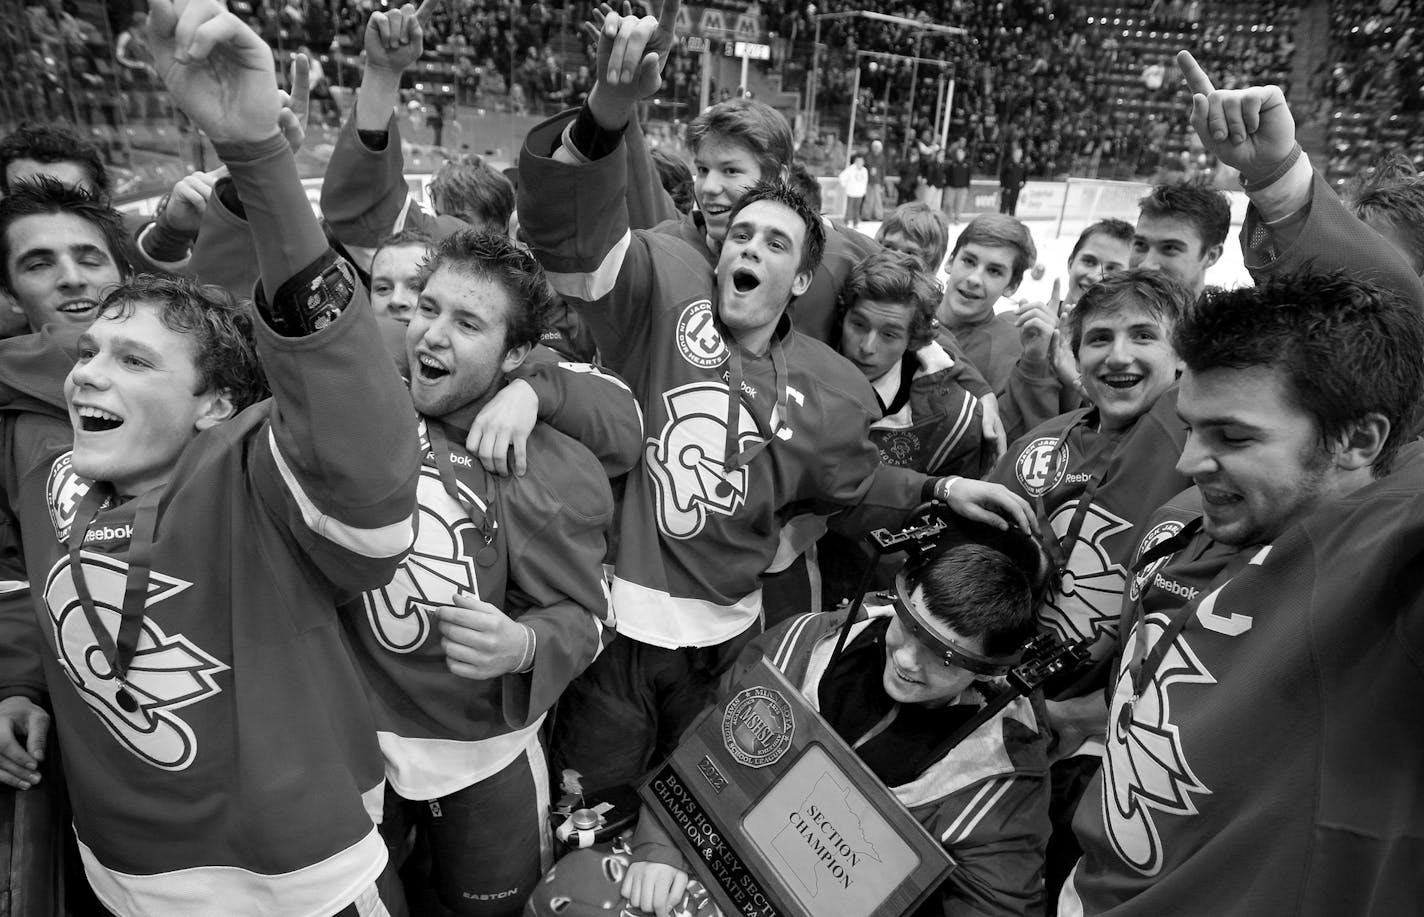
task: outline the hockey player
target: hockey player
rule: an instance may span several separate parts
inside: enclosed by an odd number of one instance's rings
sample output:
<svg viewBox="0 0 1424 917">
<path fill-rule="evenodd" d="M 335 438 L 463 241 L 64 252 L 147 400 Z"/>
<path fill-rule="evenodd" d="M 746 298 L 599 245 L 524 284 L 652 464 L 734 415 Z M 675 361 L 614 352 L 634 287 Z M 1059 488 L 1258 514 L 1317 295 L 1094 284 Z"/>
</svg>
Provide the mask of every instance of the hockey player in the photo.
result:
<svg viewBox="0 0 1424 917">
<path fill-rule="evenodd" d="M 762 604 L 757 582 L 778 546 L 779 514 L 794 502 L 812 507 L 878 507 L 898 514 L 933 496 L 949 499 L 956 509 L 1005 524 L 988 507 L 1001 507 L 1022 523 L 1025 506 L 978 482 L 931 479 L 900 469 L 882 468 L 866 431 L 878 414 L 865 377 L 824 345 L 796 332 L 785 312 L 792 298 L 808 289 L 819 255 L 823 225 L 801 198 L 779 184 L 765 184 L 738 200 L 715 272 L 699 248 L 665 232 L 629 231 L 623 202 L 627 182 L 620 138 L 636 103 L 658 87 L 661 63 L 657 50 L 670 47 L 676 2 L 664 6 L 664 20 L 607 15 L 600 38 L 599 80 L 579 115 L 554 118 L 532 131 L 521 154 L 520 229 L 550 271 L 556 290 L 589 304 L 582 308 L 606 359 L 627 378 L 642 406 L 649 433 L 641 465 L 629 476 L 621 510 L 612 584 L 612 604 L 620 637 L 567 692 L 554 733 L 555 767 L 574 766 L 590 788 L 636 781 L 653 755 L 669 748 L 706 701 L 715 678 L 753 634 Z M 625 737 L 611 749 L 608 735 Z"/>
<path fill-rule="evenodd" d="M 1022 352 L 1009 377 L 1000 405 L 1007 434 L 1015 439 L 1049 419 L 1082 406 L 1084 397 L 1079 374 L 1063 324 L 1064 315 L 1091 286 L 1108 274 L 1124 269 L 1128 263 L 1134 228 L 1122 220 L 1108 219 L 1091 224 L 1081 233 L 1069 257 L 1067 286 L 1060 303 L 1057 281 L 1048 302 L 1022 303 L 1015 316 Z"/>
<path fill-rule="evenodd" d="M 1017 916 L 1042 912 L 1043 847 L 1048 825 L 1046 738 L 1033 702 L 1019 697 L 946 752 L 936 747 L 975 715 L 1001 682 L 964 657 L 1001 657 L 1015 651 L 1033 631 L 1033 606 L 1044 571 L 1032 540 L 968 524 L 922 565 L 902 571 L 891 590 L 869 597 L 840 658 L 830 662 L 847 611 L 798 616 L 759 637 L 744 653 L 739 667 L 763 655 L 774 663 L 900 802 L 948 851 L 957 865 L 927 906 L 931 913 Z M 652 914 L 701 913 L 696 889 L 687 897 L 689 865 L 651 813 L 644 811 L 632 840 L 632 857 L 607 866 L 600 851 L 577 851 L 562 860 L 531 901 L 531 913 L 551 917 L 562 910 L 556 902 L 618 902 Z"/>
<path fill-rule="evenodd" d="M 100 298 L 132 273 L 121 215 L 83 188 L 66 185 L 49 176 L 19 183 L 0 202 L 0 285 L 22 312 L 32 332 L 53 321 L 85 325 L 94 319 Z"/>
<path fill-rule="evenodd" d="M 1079 854 L 1068 827 L 1079 795 L 1099 765 L 1106 710 L 1103 698 L 1108 663 L 1117 646 L 1117 622 L 1129 564 L 1150 514 L 1187 482 L 1173 467 L 1184 437 L 1174 415 L 1176 378 L 1180 367 L 1170 343 L 1171 331 L 1190 294 L 1163 274 L 1139 270 L 1111 275 L 1090 288 L 1070 314 L 1064 329 L 1081 370 L 1090 405 L 1049 420 L 1015 442 L 988 479 L 1001 482 L 1035 502 L 1041 535 L 1062 575 L 1040 614 L 1040 628 L 1064 641 L 1088 640 L 1096 665 L 1077 679 L 1046 685 L 1049 721 L 1054 733 L 1054 835 L 1048 848 L 1049 890 L 1059 886 Z"/>
<path fill-rule="evenodd" d="M 218 2 L 153 0 L 149 36 L 172 97 L 208 136 L 234 175 L 252 218 L 263 277 L 255 320 L 226 298 L 181 281 L 146 278 L 109 295 L 79 344 L 80 358 L 65 387 L 75 444 L 29 457 L 18 496 L 43 654 L 86 875 L 105 907 L 120 916 L 206 912 L 294 915 L 386 913 L 376 882 L 388 859 L 373 820 L 383 784 L 380 757 L 359 676 L 342 644 L 335 609 L 338 597 L 386 582 L 410 543 L 417 465 L 414 414 L 386 355 L 351 271 L 330 253 L 301 188 L 291 150 L 277 128 L 279 106 L 269 47 Z M 3 744 L 10 784 L 34 757 L 33 699 L 5 688 Z M 275 399 L 249 406 L 260 391 L 259 352 Z"/>
<path fill-rule="evenodd" d="M 1424 822 L 1417 800 L 1422 686 L 1407 631 L 1424 610 L 1417 572 L 1424 515 L 1419 496 L 1424 466 L 1399 454 L 1424 388 L 1424 316 L 1396 296 L 1337 274 L 1272 278 L 1254 288 L 1209 292 L 1177 327 L 1176 347 L 1186 365 L 1177 409 L 1190 430 L 1178 468 L 1195 482 L 1198 511 L 1184 518 L 1179 500 L 1146 533 L 1124 616 L 1123 656 L 1114 681 L 1103 770 L 1088 789 L 1073 824 L 1085 852 L 1060 900 L 1059 914 L 1159 914 L 1176 906 L 1211 914 L 1394 914 L 1414 908 L 1419 885 L 1414 855 Z"/>
<path fill-rule="evenodd" d="M 1251 201 L 1241 241 L 1259 288 L 1213 292 L 1189 313 L 1175 340 L 1187 368 L 1178 407 L 1191 430 L 1179 467 L 1201 485 L 1164 506 L 1144 534 L 1124 613 L 1123 656 L 1112 695 L 1104 770 L 1089 786 L 1074 825 L 1085 854 L 1059 900 L 1059 914 L 1154 914 L 1187 900 L 1200 913 L 1386 914 L 1410 910 L 1417 898 L 1417 878 L 1401 840 L 1424 833 L 1414 800 L 1417 775 L 1398 762 L 1419 760 L 1417 673 L 1400 657 L 1399 627 L 1419 610 L 1413 550 L 1387 550 L 1378 543 L 1382 531 L 1397 545 L 1419 544 L 1419 459 L 1401 454 L 1421 392 L 1419 350 L 1424 347 L 1419 280 L 1399 255 L 1341 205 L 1299 151 L 1288 106 L 1276 86 L 1217 91 L 1189 53 L 1177 57 L 1193 95 L 1192 124 L 1209 150 L 1241 173 Z M 1346 263 L 1384 288 L 1341 277 L 1292 277 L 1300 262 Z M 1358 700 L 1389 697 L 1361 717 Z M 1351 571 L 1343 580 L 1323 577 L 1330 568 Z"/>
<path fill-rule="evenodd" d="M 1225 194 L 1200 183 L 1158 184 L 1139 201 L 1139 212 L 1129 262 L 1129 267 L 1163 271 L 1198 296 L 1206 288 L 1206 271 L 1219 260 L 1230 228 L 1230 207 Z"/>
<path fill-rule="evenodd" d="M 961 232 L 951 253 L 943 300 L 938 312 L 939 321 L 952 333 L 969 360 L 985 378 L 994 393 L 1002 393 L 1023 348 L 1012 315 L 996 315 L 995 306 L 1001 297 L 1012 294 L 1017 288 L 1026 270 L 1036 262 L 1036 249 L 1027 226 L 1010 216 L 989 214 L 977 217 Z"/>
<path fill-rule="evenodd" d="M 442 904 L 454 914 L 517 914 L 548 861 L 548 777 L 540 730 L 555 699 L 596 654 L 606 633 L 607 597 L 601 573 L 613 503 L 608 480 L 589 449 L 540 422 L 528 440 L 526 473 L 502 478 L 488 472 L 463 445 L 466 428 L 528 355 L 557 300 L 534 259 L 503 236 L 464 230 L 442 241 L 421 270 L 419 299 L 406 335 L 411 394 L 421 418 L 422 471 L 418 493 L 420 521 L 415 547 L 389 584 L 367 594 L 346 618 L 358 658 L 372 685 L 372 705 L 390 782 L 382 831 L 394 857 L 402 850 L 412 824 L 425 834 L 432 856 L 433 885 Z M 636 451 L 640 430 L 629 435 Z"/>
</svg>

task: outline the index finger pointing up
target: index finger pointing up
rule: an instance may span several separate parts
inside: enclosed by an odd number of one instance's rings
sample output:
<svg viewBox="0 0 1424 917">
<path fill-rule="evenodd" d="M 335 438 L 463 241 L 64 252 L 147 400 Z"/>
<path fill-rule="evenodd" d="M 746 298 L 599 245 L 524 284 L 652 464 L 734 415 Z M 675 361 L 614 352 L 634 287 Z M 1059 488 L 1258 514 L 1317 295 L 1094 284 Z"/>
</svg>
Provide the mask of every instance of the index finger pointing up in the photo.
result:
<svg viewBox="0 0 1424 917">
<path fill-rule="evenodd" d="M 416 18 L 423 26 L 428 24 L 434 12 L 438 9 L 441 4 L 442 0 L 423 0 L 416 11 Z"/>
<path fill-rule="evenodd" d="M 1197 62 L 1190 52 L 1183 50 L 1177 54 L 1176 62 L 1186 81 L 1190 92 L 1194 94 L 1209 95 L 1214 91 L 1214 86 L 1210 78 Z"/>
<path fill-rule="evenodd" d="M 675 36 L 676 25 L 681 5 L 681 0 L 664 0 L 663 4 L 658 16 L 659 31 L 665 33 L 669 36 Z"/>
<path fill-rule="evenodd" d="M 1061 296 L 1061 279 L 1055 278 L 1052 286 L 1050 300 L 1048 304 L 1048 311 L 1056 317 L 1061 314 L 1062 303 Z"/>
</svg>

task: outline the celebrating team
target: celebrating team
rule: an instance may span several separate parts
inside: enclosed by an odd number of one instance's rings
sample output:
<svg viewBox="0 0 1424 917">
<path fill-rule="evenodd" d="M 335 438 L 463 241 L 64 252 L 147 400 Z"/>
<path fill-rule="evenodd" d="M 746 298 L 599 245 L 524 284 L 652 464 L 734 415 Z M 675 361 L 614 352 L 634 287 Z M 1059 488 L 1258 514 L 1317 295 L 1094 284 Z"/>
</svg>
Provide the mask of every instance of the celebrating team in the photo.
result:
<svg viewBox="0 0 1424 917">
<path fill-rule="evenodd" d="M 653 16 L 601 11 L 596 81 L 583 106 L 536 126 L 521 149 L 518 191 L 481 161 L 452 162 L 436 179 L 431 210 L 407 197 L 394 104 L 402 72 L 421 56 L 423 7 L 372 13 L 361 95 L 332 156 L 317 221 L 296 174 L 301 100 L 277 91 L 271 48 L 217 0 L 150 0 L 150 45 L 173 100 L 211 140 L 225 168 L 179 184 L 159 218 L 132 236 L 105 198 L 103 168 L 33 130 L 0 142 L 0 279 L 34 333 L 0 342 L 0 565 L 0 781 L 21 791 L 40 785 L 54 721 L 84 874 L 102 907 L 115 914 L 556 914 L 586 899 L 667 912 L 698 892 L 676 847 L 645 817 L 627 850 L 552 859 L 550 789 L 572 776 L 589 792 L 638 783 L 747 658 L 772 658 L 890 791 L 951 853 L 957 866 L 928 906 L 957 914 L 1401 914 L 1418 908 L 1424 813 L 1419 798 L 1424 517 L 1417 413 L 1424 391 L 1424 288 L 1404 252 L 1344 207 L 1297 146 L 1289 108 L 1273 86 L 1221 91 L 1184 51 L 1194 126 L 1209 150 L 1240 172 L 1250 203 L 1242 244 L 1257 286 L 1227 291 L 1205 285 L 1230 231 L 1225 196 L 1200 186 L 1160 186 L 1143 200 L 1136 227 L 1111 219 L 1088 227 L 1069 256 L 1067 297 L 995 313 L 1037 257 L 1027 226 L 998 213 L 973 219 L 951 248 L 942 214 L 910 203 L 888 217 L 876 242 L 822 218 L 791 185 L 792 132 L 776 111 L 745 99 L 713 105 L 689 126 L 698 210 L 680 217 L 661 188 L 634 114 L 659 85 L 678 3 Z M 843 656 L 831 651 L 858 568 L 872 562 L 859 537 L 931 501 L 958 521 L 957 536 L 931 559 L 882 559 Z M 1035 631 L 1090 647 L 1091 662 L 991 717 L 976 718 Z M 969 722 L 966 741 L 946 750 L 939 739 Z"/>
</svg>

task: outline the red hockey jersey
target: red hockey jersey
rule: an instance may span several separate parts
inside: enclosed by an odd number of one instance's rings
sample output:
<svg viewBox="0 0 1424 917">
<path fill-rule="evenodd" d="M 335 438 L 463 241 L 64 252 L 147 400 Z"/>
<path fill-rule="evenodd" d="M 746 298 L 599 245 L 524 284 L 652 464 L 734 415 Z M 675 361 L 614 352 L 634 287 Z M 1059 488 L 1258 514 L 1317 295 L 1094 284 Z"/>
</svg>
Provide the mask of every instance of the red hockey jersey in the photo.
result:
<svg viewBox="0 0 1424 917">
<path fill-rule="evenodd" d="M 1063 542 L 1085 492 L 1096 480 L 1097 486 L 1067 558 L 1067 568 L 1041 616 L 1041 628 L 1065 641 L 1084 639 L 1095 643 L 1095 657 L 1101 658 L 1114 649 L 1128 569 L 1141 538 L 1142 527 L 1155 509 L 1191 483 L 1174 469 L 1185 440 L 1185 429 L 1176 416 L 1176 387 L 1169 389 L 1129 430 L 1115 435 L 1098 432 L 1094 409 L 1076 410 L 1044 424 L 1014 443 L 987 479 L 1006 485 L 1031 502 L 1040 501 L 1055 536 Z M 1082 685 L 1065 696 L 1072 696 L 1098 686 Z"/>
<path fill-rule="evenodd" d="M 325 329 L 306 338 L 279 338 L 258 322 L 258 341 L 275 398 L 197 436 L 184 451 L 159 503 L 145 616 L 129 678 L 137 709 L 127 710 L 78 599 L 65 542 L 89 483 L 73 474 L 66 446 L 53 447 L 20 473 L 19 512 L 54 711 L 86 874 L 105 907 L 120 915 L 235 913 L 274 915 L 333 914 L 374 881 L 387 859 L 372 816 L 380 811 L 383 769 L 361 678 L 342 642 L 335 609 L 338 600 L 387 581 L 413 537 L 411 511 L 419 462 L 411 402 L 384 353 L 371 311 L 362 298 Z M 86 579 L 104 626 L 118 630 L 135 502 L 103 508 L 88 526 L 81 555 Z M 6 617 L 7 632 L 27 625 Z"/>
<path fill-rule="evenodd" d="M 501 770 L 533 742 L 546 714 L 565 686 L 593 660 L 603 638 L 608 603 L 602 568 L 613 504 L 609 481 L 588 449 L 541 422 L 528 439 L 529 472 L 524 476 L 494 477 L 463 446 L 465 431 L 441 425 L 461 499 L 455 501 L 442 485 L 427 427 L 440 421 L 425 419 L 420 426 L 423 461 L 417 494 L 419 522 L 414 546 L 388 584 L 366 593 L 345 618 L 355 654 L 372 685 L 372 706 L 392 788 L 410 800 L 441 798 Z M 451 605 L 457 591 L 476 594 L 535 631 L 536 651 L 532 670 L 485 681 L 471 681 L 448 672 L 439 632 L 430 618 L 431 606 Z"/>
<path fill-rule="evenodd" d="M 621 150 L 599 160 L 573 165 L 542 154 L 555 149 L 568 116 L 547 121 L 532 131 L 521 155 L 520 231 L 542 260 L 557 291 L 581 307 L 607 362 L 629 382 L 643 409 L 647 439 L 642 464 L 629 475 L 618 521 L 612 599 L 618 633 L 666 647 L 715 645 L 745 630 L 760 616 L 759 578 L 775 555 L 783 508 L 798 502 L 822 512 L 872 502 L 900 513 L 920 502 L 926 478 L 914 472 L 882 466 L 866 431 L 880 415 L 869 384 L 853 365 L 819 342 L 794 331 L 785 319 L 777 332 L 787 369 L 779 381 L 770 357 L 741 354 L 743 374 L 735 440 L 738 450 L 769 439 L 769 446 L 744 467 L 726 469 L 730 346 L 719 331 L 714 313 L 715 279 L 704 249 L 660 232 L 629 230 L 625 207 L 627 176 Z M 773 416 L 779 384 L 787 395 L 786 417 Z"/>
<path fill-rule="evenodd" d="M 1269 545 L 1232 550 L 1199 533 L 1171 556 L 1146 568 L 1134 584 L 1121 666 L 1113 693 L 1104 768 L 1086 791 L 1073 826 L 1085 852 L 1060 901 L 1059 914 L 1392 915 L 1417 912 L 1424 887 L 1424 800 L 1417 787 L 1424 762 L 1424 677 L 1417 661 L 1424 655 L 1424 565 L 1424 464 L 1415 459 L 1392 475 L 1316 512 Z M 1189 494 L 1155 517 L 1144 547 L 1194 515 Z M 1186 621 L 1155 667 L 1150 663 L 1174 617 Z M 1147 658 L 1140 693 L 1134 685 L 1134 670 Z"/>
</svg>

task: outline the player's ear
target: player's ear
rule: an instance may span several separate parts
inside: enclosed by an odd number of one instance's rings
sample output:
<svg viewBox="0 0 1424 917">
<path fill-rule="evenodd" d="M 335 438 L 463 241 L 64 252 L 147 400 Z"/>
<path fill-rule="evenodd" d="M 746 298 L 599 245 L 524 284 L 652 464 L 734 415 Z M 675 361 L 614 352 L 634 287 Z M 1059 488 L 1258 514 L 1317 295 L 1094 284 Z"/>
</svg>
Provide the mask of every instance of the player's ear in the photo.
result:
<svg viewBox="0 0 1424 917">
<path fill-rule="evenodd" d="M 1333 445 L 1332 449 L 1337 467 L 1347 471 L 1356 471 L 1373 466 L 1387 442 L 1391 431 L 1391 422 L 1383 414 L 1371 412 L 1350 425 Z"/>
<path fill-rule="evenodd" d="M 195 428 L 200 432 L 230 419 L 236 414 L 236 405 L 229 389 L 215 389 L 200 396 L 197 416 L 194 422 Z"/>
<path fill-rule="evenodd" d="M 525 361 L 532 349 L 532 345 L 526 343 L 507 350 L 501 364 L 502 372 L 508 373 L 519 367 Z"/>
<path fill-rule="evenodd" d="M 1211 267 L 1218 261 L 1222 254 L 1224 249 L 1223 244 L 1217 244 L 1207 248 L 1204 252 L 1203 259 L 1206 267 Z"/>
</svg>

